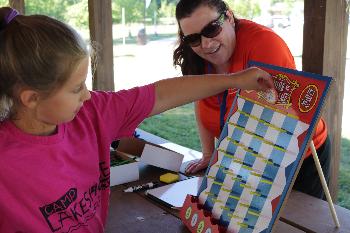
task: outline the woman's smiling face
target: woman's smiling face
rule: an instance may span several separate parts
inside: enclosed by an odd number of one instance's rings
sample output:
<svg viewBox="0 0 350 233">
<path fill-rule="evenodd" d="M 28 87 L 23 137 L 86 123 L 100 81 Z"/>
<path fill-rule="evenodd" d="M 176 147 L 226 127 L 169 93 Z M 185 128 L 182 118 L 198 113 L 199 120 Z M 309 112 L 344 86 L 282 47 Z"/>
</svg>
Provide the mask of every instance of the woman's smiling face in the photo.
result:
<svg viewBox="0 0 350 233">
<path fill-rule="evenodd" d="M 234 28 L 234 20 L 232 12 L 226 11 L 224 14 L 226 15 L 225 19 L 222 25 L 221 24 L 222 29 L 220 33 L 216 36 L 212 38 L 208 38 L 204 36 L 201 36 L 201 43 L 197 46 L 191 47 L 194 52 L 201 57 L 206 60 L 213 64 L 214 66 L 219 67 L 228 63 L 234 51 L 235 46 L 236 42 L 236 36 Z M 179 21 L 182 32 L 185 37 L 192 34 L 199 33 L 209 24 L 215 21 L 219 17 L 222 12 L 217 12 L 216 8 L 211 8 L 207 6 L 200 6 L 188 17 L 183 18 Z"/>
</svg>

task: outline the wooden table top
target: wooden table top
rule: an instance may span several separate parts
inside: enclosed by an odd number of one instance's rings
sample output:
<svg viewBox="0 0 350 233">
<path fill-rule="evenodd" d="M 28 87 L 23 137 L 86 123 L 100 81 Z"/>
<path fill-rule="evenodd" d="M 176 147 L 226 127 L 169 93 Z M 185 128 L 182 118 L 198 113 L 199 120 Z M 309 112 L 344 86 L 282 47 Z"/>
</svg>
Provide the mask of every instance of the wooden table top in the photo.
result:
<svg viewBox="0 0 350 233">
<path fill-rule="evenodd" d="M 122 185 L 111 187 L 111 194 L 109 212 L 105 233 L 114 233 L 118 232 L 129 233 L 143 232 L 148 233 L 190 233 L 178 217 L 179 212 L 149 198 L 143 192 L 131 193 L 124 193 L 123 190 L 127 187 L 152 181 L 158 180 L 160 175 L 169 171 L 151 166 L 140 166 L 140 180 Z M 336 228 L 332 219 L 327 202 L 296 191 L 292 191 L 283 210 L 279 221 L 276 223 L 275 232 L 292 233 L 308 232 L 327 233 L 350 233 L 350 211 L 336 205 L 336 209 L 341 226 L 340 228 Z"/>
</svg>

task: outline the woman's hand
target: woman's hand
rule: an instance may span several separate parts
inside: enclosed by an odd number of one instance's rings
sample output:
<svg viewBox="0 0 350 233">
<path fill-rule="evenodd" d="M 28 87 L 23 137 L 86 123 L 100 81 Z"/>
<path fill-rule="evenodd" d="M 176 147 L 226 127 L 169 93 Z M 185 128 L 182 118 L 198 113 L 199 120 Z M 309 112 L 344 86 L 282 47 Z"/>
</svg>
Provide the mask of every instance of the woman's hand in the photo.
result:
<svg viewBox="0 0 350 233">
<path fill-rule="evenodd" d="M 195 173 L 199 171 L 207 168 L 209 164 L 211 158 L 211 154 L 207 153 L 204 153 L 202 158 L 198 160 L 193 161 L 188 164 L 185 170 L 186 175 L 187 174 L 191 174 Z"/>
</svg>

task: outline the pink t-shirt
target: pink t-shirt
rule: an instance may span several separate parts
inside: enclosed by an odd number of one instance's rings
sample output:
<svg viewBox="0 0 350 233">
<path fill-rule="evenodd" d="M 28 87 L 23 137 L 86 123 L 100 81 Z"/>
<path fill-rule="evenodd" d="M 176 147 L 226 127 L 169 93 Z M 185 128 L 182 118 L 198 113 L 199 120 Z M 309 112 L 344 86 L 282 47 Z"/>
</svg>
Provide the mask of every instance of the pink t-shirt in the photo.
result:
<svg viewBox="0 0 350 233">
<path fill-rule="evenodd" d="M 0 232 L 14 232 L 37 233 L 47 232 L 70 233 L 87 232 L 96 233 L 103 232 L 107 216 L 109 199 L 109 178 L 110 160 L 109 155 L 110 145 L 113 140 L 132 135 L 135 129 L 149 114 L 154 106 L 155 96 L 154 84 L 142 87 L 116 92 L 91 92 L 91 99 L 85 102 L 82 108 L 73 121 L 58 126 L 57 134 L 50 136 L 35 136 L 27 134 L 18 129 L 11 121 L 0 122 Z"/>
</svg>

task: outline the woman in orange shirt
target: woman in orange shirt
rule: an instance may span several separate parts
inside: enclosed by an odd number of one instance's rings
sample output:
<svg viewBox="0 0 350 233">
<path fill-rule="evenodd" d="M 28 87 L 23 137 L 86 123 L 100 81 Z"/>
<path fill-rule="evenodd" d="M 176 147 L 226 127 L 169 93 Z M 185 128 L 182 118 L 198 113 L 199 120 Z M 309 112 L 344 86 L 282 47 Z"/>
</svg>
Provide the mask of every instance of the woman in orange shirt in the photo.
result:
<svg viewBox="0 0 350 233">
<path fill-rule="evenodd" d="M 173 56 L 174 65 L 180 66 L 183 74 L 226 73 L 237 72 L 247 67 L 247 63 L 251 60 L 288 68 L 295 69 L 294 59 L 286 43 L 275 33 L 271 29 L 248 20 L 236 18 L 233 13 L 222 0 L 180 0 L 176 8 L 176 16 L 179 27 L 179 45 L 175 50 Z M 191 162 L 186 169 L 186 173 L 194 173 L 207 167 L 214 148 L 214 139 L 219 137 L 221 130 L 233 101 L 235 97 L 235 90 L 229 90 L 219 95 L 210 97 L 195 103 L 195 111 L 202 149 L 203 156 L 201 160 Z M 323 190 L 309 149 L 295 184 L 293 188 L 323 199 Z M 330 144 L 327 135 L 327 126 L 322 118 L 316 129 L 313 139 L 325 176 L 329 179 L 330 151 Z"/>
</svg>

